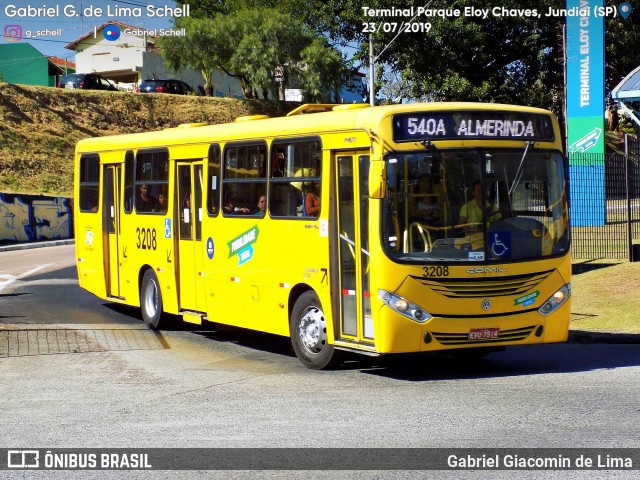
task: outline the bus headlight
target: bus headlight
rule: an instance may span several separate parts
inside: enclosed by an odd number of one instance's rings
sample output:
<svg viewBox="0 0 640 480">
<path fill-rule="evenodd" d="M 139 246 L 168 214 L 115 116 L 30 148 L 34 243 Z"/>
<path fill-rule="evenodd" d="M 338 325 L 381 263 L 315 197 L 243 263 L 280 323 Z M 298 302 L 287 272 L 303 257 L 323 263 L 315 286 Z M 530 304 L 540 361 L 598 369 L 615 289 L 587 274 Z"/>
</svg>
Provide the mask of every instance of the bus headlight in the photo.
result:
<svg viewBox="0 0 640 480">
<path fill-rule="evenodd" d="M 539 309 L 539 313 L 545 316 L 550 314 L 558 308 L 569 298 L 571 291 L 571 287 L 570 282 L 561 288 L 552 295 Z"/>
<path fill-rule="evenodd" d="M 419 323 L 423 323 L 427 321 L 431 318 L 430 314 L 418 305 L 400 296 L 382 289 L 379 289 L 378 293 L 381 300 L 394 311 L 410 319 Z"/>
</svg>

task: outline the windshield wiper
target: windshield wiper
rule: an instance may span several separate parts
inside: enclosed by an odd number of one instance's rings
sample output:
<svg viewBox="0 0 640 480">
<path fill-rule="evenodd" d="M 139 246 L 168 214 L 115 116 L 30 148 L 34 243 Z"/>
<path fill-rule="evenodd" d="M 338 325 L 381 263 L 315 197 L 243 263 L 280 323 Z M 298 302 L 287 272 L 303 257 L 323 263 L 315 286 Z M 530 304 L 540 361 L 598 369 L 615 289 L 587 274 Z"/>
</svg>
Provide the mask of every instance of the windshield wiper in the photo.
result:
<svg viewBox="0 0 640 480">
<path fill-rule="evenodd" d="M 524 162 L 528 155 L 530 149 L 534 143 L 533 141 L 527 141 L 523 156 L 522 156 L 512 184 L 508 192 L 509 198 L 510 200 L 512 195 L 520 181 L 523 174 L 524 168 Z"/>
</svg>

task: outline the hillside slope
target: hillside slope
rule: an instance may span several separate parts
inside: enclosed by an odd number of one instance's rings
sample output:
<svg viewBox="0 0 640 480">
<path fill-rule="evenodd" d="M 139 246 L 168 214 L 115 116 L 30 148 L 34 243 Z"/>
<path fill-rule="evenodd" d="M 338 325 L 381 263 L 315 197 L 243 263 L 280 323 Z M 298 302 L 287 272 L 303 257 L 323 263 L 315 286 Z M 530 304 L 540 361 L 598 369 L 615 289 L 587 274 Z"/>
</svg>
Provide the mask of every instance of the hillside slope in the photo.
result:
<svg viewBox="0 0 640 480">
<path fill-rule="evenodd" d="M 72 196 L 73 180 L 73 154 L 76 142 L 87 137 L 158 130 L 184 123 L 205 122 L 212 124 L 229 122 L 240 116 L 258 114 L 277 116 L 284 115 L 275 102 L 156 94 L 142 94 L 119 92 L 81 91 L 0 83 L 0 192 L 17 193 L 39 193 Z"/>
</svg>

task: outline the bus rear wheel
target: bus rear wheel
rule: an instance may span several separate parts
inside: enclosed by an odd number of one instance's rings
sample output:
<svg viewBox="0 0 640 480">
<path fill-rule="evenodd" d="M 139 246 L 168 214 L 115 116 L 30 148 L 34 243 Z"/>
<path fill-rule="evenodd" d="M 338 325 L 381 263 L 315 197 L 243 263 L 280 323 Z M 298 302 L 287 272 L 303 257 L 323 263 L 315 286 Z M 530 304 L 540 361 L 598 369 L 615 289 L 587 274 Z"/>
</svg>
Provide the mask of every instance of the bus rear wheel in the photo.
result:
<svg viewBox="0 0 640 480">
<path fill-rule="evenodd" d="M 143 277 L 140 290 L 140 300 L 142 316 L 144 321 L 147 326 L 153 329 L 161 329 L 164 325 L 162 296 L 157 277 L 152 269 L 147 269 Z"/>
<path fill-rule="evenodd" d="M 343 353 L 335 350 L 333 346 L 328 343 L 327 338 L 326 320 L 317 294 L 312 291 L 307 291 L 298 298 L 293 307 L 290 319 L 290 329 L 292 345 L 297 358 L 309 369 L 325 369 L 334 367 L 342 363 Z"/>
</svg>

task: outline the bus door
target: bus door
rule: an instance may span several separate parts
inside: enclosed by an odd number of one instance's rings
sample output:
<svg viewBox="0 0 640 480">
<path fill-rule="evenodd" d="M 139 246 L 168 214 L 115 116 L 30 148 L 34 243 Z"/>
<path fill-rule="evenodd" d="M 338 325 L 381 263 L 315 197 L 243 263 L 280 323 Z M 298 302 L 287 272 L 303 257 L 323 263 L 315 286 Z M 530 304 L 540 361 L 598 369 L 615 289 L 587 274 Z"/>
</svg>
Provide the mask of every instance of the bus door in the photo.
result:
<svg viewBox="0 0 640 480">
<path fill-rule="evenodd" d="M 340 325 L 335 325 L 336 337 L 343 341 L 363 344 L 372 344 L 374 336 L 370 304 L 369 259 L 369 207 L 368 190 L 369 152 L 335 153 L 335 171 L 337 210 L 337 226 L 332 234 L 334 238 L 332 244 L 338 245 L 337 260 L 332 262 L 339 270 L 333 281 L 339 282 L 335 291 L 339 292 L 339 309 L 340 315 L 336 317 Z"/>
<path fill-rule="evenodd" d="M 103 195 L 103 230 L 106 236 L 106 248 L 104 248 L 105 263 L 105 277 L 107 289 L 107 295 L 111 297 L 120 297 L 120 274 L 121 254 L 119 246 L 121 245 L 120 236 L 120 207 L 119 203 L 120 199 L 120 180 L 122 167 L 119 165 L 103 165 L 104 188 Z"/>
<path fill-rule="evenodd" d="M 178 249 L 179 305 L 182 310 L 199 311 L 205 311 L 206 304 L 203 271 L 202 220 L 203 216 L 202 193 L 203 161 L 177 161 L 176 204 L 174 221 L 177 226 Z"/>
</svg>

